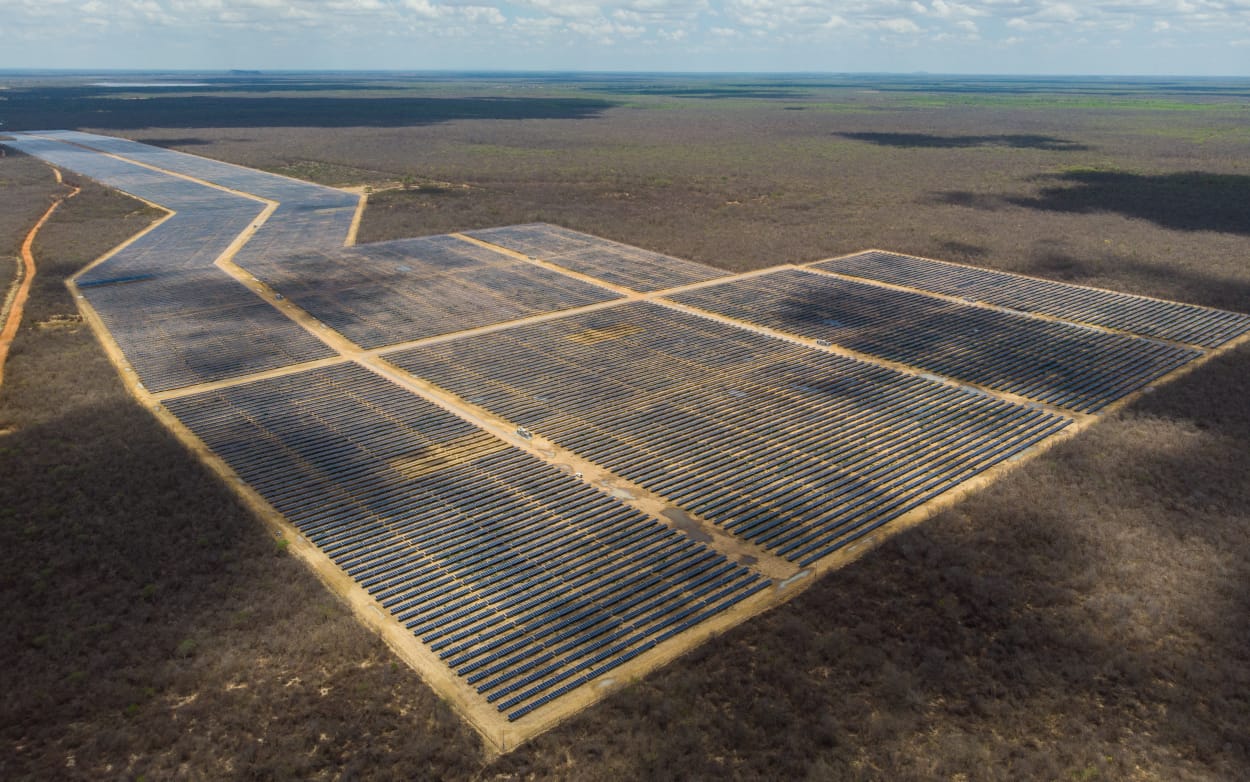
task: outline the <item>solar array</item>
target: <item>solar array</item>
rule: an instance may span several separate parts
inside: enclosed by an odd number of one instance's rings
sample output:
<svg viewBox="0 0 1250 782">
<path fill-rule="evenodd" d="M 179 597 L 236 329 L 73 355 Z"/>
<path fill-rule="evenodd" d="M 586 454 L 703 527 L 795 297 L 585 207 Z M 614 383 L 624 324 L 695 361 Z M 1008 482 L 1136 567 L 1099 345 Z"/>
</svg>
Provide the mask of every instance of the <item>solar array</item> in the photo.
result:
<svg viewBox="0 0 1250 782">
<path fill-rule="evenodd" d="M 198 211 L 246 208 L 255 216 L 264 207 L 259 201 L 189 181 L 124 160 L 44 137 L 25 133 L 12 133 L 12 140 L 3 142 L 8 146 L 127 192 L 175 211 Z M 180 259 L 170 259 L 170 263 L 179 263 Z"/>
<path fill-rule="evenodd" d="M 817 263 L 815 267 L 831 272 L 949 295 L 1032 313 L 1037 313 L 1163 339 L 1214 348 L 1250 330 L 1250 315 L 1034 278 L 998 271 L 886 252 L 870 251 Z"/>
<path fill-rule="evenodd" d="M 302 362 L 332 357 L 335 352 L 217 268 L 166 276 L 152 281 L 81 288 L 147 389 L 158 392 L 270 370 Z"/>
<path fill-rule="evenodd" d="M 569 309 L 619 298 L 618 293 L 447 235 L 312 252 L 264 256 L 256 253 L 237 260 L 243 267 L 321 321 L 362 347 L 373 348 L 513 320 L 531 315 Z"/>
<path fill-rule="evenodd" d="M 466 232 L 470 236 L 606 282 L 636 291 L 654 291 L 724 277 L 728 272 L 708 266 L 648 251 L 552 225 L 538 223 Z"/>
<path fill-rule="evenodd" d="M 34 134 L 39 137 L 72 143 L 90 149 L 117 155 L 167 171 L 188 176 L 279 203 L 278 209 L 243 249 L 240 257 L 263 257 L 305 248 L 320 249 L 344 244 L 349 234 L 359 200 L 357 196 L 332 188 L 124 139 L 74 131 L 47 131 Z"/>
<path fill-rule="evenodd" d="M 266 258 L 304 250 L 318 251 L 329 248 L 343 246 L 349 234 L 356 207 L 328 206 L 283 202 L 251 240 L 239 251 L 234 260 L 241 264 L 252 258 Z"/>
<path fill-rule="evenodd" d="M 513 720 L 617 667 L 671 637 L 768 586 L 767 580 L 552 466 L 505 444 L 444 410 L 355 365 L 338 365 L 171 400 L 166 406 L 274 506 L 496 708 Z"/>
<path fill-rule="evenodd" d="M 649 303 L 637 303 L 386 354 L 387 360 L 625 477 L 736 534 L 801 564 L 809 564 L 951 487 L 1068 425 L 1069 419 L 886 368 L 833 355 Z"/>
<path fill-rule="evenodd" d="M 144 385 L 152 391 L 165 391 L 189 385 L 237 377 L 298 362 L 330 357 L 335 353 L 213 264 L 260 213 L 263 203 L 49 138 L 15 134 L 16 140 L 5 144 L 172 210 L 175 214 L 78 277 L 79 292 L 90 302 Z"/>
<path fill-rule="evenodd" d="M 56 140 L 115 155 L 169 172 L 188 176 L 262 198 L 286 203 L 325 208 L 342 207 L 354 209 L 358 201 L 357 197 L 338 189 L 146 144 L 126 139 L 74 131 L 40 131 L 23 134 L 30 137 Z"/>
<path fill-rule="evenodd" d="M 1250 330 L 1248 316 L 878 252 L 743 277 L 542 223 L 344 248 L 358 201 L 341 191 L 121 139 L 55 130 L 5 143 L 177 212 L 76 279 L 77 284 L 148 389 L 162 392 L 165 408 L 371 597 L 459 684 L 444 692 L 503 721 L 519 720 L 770 587 L 765 571 L 783 580 L 1074 424 L 1073 412 L 1095 412 L 1206 353 Z M 243 236 L 233 261 L 297 306 L 354 344 L 340 355 L 214 264 Z M 661 522 L 655 500 L 726 533 L 695 538 Z M 532 451 L 518 449 L 475 423 L 486 421 L 544 443 Z M 607 476 L 592 486 L 562 462 L 590 465 Z M 257 229 L 264 204 L 245 193 L 279 204 Z"/>
<path fill-rule="evenodd" d="M 800 336 L 824 339 L 856 351 L 1081 412 L 1093 412 L 1202 355 L 1195 349 L 1073 324 L 1035 318 L 801 270 L 784 269 L 765 275 L 743 278 L 675 295 L 674 301 Z"/>
</svg>

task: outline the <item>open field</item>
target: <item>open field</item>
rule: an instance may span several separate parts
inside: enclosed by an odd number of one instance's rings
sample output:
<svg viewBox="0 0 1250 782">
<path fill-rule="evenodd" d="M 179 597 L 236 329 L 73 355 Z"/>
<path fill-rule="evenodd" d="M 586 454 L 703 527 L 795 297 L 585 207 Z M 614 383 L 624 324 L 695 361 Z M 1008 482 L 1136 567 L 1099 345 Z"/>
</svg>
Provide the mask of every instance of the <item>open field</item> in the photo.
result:
<svg viewBox="0 0 1250 782">
<path fill-rule="evenodd" d="M 116 772 L 269 777 L 350 771 L 412 776 L 668 776 L 1232 778 L 1250 767 L 1247 733 L 1247 530 L 1250 358 L 1245 347 L 1158 391 L 952 510 L 815 585 L 795 601 L 739 628 L 484 769 L 470 733 L 331 600 L 307 600 L 319 587 L 146 414 L 129 402 L 86 331 L 27 328 L 16 347 L 0 412 L 18 431 L 4 437 L 4 551 L 33 566 L 5 576 L 7 678 L 5 775 L 45 776 L 68 761 L 86 778 Z M 1107 97 L 1025 90 L 857 92 L 864 88 L 698 85 L 662 85 L 540 85 L 552 95 L 621 104 L 565 119 L 441 119 L 418 126 L 185 128 L 173 122 L 124 133 L 247 164 L 378 185 L 413 177 L 415 184 L 376 195 L 361 232 L 361 241 L 541 219 L 729 268 L 749 268 L 878 246 L 1242 310 L 1248 301 L 1245 96 L 1173 93 Z M 125 199 L 90 188 L 53 220 L 38 253 L 49 274 L 30 306 L 73 311 L 57 281 L 153 216 Z M 133 448 L 117 453 L 122 431 Z"/>
</svg>

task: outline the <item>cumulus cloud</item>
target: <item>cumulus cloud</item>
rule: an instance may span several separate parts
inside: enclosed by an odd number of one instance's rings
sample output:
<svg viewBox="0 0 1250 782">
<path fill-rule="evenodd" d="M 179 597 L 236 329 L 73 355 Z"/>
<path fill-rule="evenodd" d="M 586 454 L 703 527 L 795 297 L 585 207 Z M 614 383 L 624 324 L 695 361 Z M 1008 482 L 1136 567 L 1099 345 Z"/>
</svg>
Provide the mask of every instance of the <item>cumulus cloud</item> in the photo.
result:
<svg viewBox="0 0 1250 782">
<path fill-rule="evenodd" d="M 797 47 L 829 45 L 834 52 L 851 45 L 904 47 L 927 41 L 967 47 L 1067 41 L 1082 37 L 1104 45 L 1117 38 L 1126 49 L 1138 42 L 1143 47 L 1164 39 L 1179 45 L 1200 35 L 1226 49 L 1250 37 L 1250 0 L 830 0 L 391 0 L 5 0 L 5 34 L 19 39 L 88 40 L 120 29 L 135 35 L 160 30 L 192 40 L 260 31 L 297 39 L 300 31 L 347 44 L 353 38 L 362 52 L 377 38 L 459 35 L 481 41 L 485 49 L 503 50 L 515 45 L 561 53 L 577 46 L 620 47 L 641 44 L 679 54 L 694 50 L 724 52 L 727 58 L 747 39 L 759 52 L 771 49 L 784 56 Z M 31 63 L 6 61 L 0 51 L 0 66 L 20 67 Z"/>
<path fill-rule="evenodd" d="M 877 22 L 877 27 L 888 32 L 899 34 L 915 34 L 921 32 L 920 26 L 915 22 L 910 19 L 901 17 L 888 19 Z"/>
</svg>

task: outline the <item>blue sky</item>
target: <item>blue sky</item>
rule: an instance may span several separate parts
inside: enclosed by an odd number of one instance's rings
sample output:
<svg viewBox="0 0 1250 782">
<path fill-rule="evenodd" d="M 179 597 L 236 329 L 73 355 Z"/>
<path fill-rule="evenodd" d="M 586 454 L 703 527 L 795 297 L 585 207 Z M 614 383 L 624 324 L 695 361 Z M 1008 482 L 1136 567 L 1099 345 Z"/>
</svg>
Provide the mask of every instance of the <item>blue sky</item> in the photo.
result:
<svg viewBox="0 0 1250 782">
<path fill-rule="evenodd" d="M 0 68 L 271 69 L 379 69 L 768 71 L 1099 74 L 1250 75 L 1250 0 L 1111 0 L 1079 3 L 1044 0 L 884 0 L 876 3 L 845 0 L 633 0 L 595 4 L 581 0 L 529 0 L 505 3 L 479 0 L 4 0 L 0 21 Z"/>
</svg>

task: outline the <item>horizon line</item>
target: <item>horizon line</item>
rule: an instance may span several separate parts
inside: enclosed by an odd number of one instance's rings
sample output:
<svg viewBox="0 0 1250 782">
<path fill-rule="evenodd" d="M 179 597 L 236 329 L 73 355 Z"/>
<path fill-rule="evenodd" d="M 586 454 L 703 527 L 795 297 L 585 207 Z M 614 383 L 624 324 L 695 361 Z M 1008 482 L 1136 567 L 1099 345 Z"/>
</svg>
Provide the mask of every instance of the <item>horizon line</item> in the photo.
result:
<svg viewBox="0 0 1250 782">
<path fill-rule="evenodd" d="M 1043 72 L 974 72 L 908 71 L 739 70 L 663 70 L 659 71 L 616 69 L 523 69 L 355 68 L 320 69 L 230 68 L 84 68 L 10 67 L 0 66 L 0 75 L 32 75 L 45 74 L 68 75 L 119 74 L 186 74 L 256 76 L 272 75 L 369 74 L 416 75 L 429 74 L 479 76 L 568 76 L 740 76 L 795 77 L 864 76 L 968 78 L 1124 79 L 1250 79 L 1250 74 L 1047 73 Z"/>
</svg>

